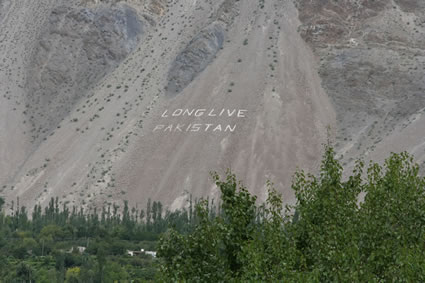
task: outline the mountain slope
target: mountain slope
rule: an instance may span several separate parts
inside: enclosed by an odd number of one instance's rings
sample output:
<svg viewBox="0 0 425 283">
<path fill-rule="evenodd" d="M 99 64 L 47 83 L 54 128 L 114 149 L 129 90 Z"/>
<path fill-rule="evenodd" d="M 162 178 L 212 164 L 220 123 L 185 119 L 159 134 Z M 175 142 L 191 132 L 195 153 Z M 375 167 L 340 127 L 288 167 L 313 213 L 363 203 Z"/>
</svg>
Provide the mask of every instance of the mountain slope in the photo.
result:
<svg viewBox="0 0 425 283">
<path fill-rule="evenodd" d="M 322 88 L 312 52 L 296 30 L 300 24 L 295 7 L 286 1 L 195 1 L 130 1 L 123 3 L 101 3 L 40 1 L 40 6 L 31 7 L 28 1 L 13 1 L 8 13 L 26 16 L 13 22 L 6 17 L 2 21 L 2 36 L 9 31 L 2 43 L 12 74 L 2 68 L 1 81 L 6 87 L 1 89 L 2 125 L 1 137 L 2 193 L 10 201 L 19 197 L 21 203 L 30 207 L 36 203 L 46 203 L 50 197 L 58 197 L 61 202 L 91 206 L 128 199 L 132 205 L 142 205 L 150 198 L 162 201 L 171 208 L 184 206 L 188 195 L 218 197 L 209 177 L 209 171 L 231 168 L 261 200 L 266 198 L 265 181 L 270 178 L 289 203 L 293 197 L 289 187 L 294 170 L 298 167 L 313 170 L 319 160 L 328 125 L 334 127 L 335 117 L 333 107 Z M 116 38 L 117 45 L 112 51 L 128 46 L 122 56 L 112 56 L 108 46 L 102 46 L 102 25 L 96 22 L 96 15 L 104 15 L 99 17 Z M 107 11 L 113 11 L 113 15 L 122 11 L 136 11 L 140 28 L 136 45 L 125 31 L 136 22 L 117 19 Z M 77 53 L 82 63 L 64 59 L 68 53 L 61 49 L 61 42 L 76 41 L 69 48 L 71 53 Z M 27 39 L 19 35 L 35 18 L 41 23 L 32 27 L 37 32 Z M 39 117 L 23 112 L 28 98 Z M 73 15 L 69 23 L 63 18 L 52 22 L 52 14 Z M 51 48 L 50 54 L 39 54 L 40 46 L 49 46 L 55 43 L 60 46 Z M 19 41 L 28 41 L 25 51 L 13 47 L 22 45 Z M 87 64 L 91 49 L 95 59 Z M 39 99 L 42 93 L 49 93 L 45 101 Z M 33 128 L 41 130 L 34 140 Z M 86 42 L 95 38 L 94 47 Z M 77 29 L 90 32 L 72 33 Z M 55 27 L 59 21 L 66 26 Z M 24 62 L 21 53 L 28 54 Z M 56 78 L 62 71 L 66 76 Z M 52 63 L 55 56 L 61 61 Z M 19 69 L 26 75 L 19 77 Z M 45 62 L 45 68 L 36 69 Z M 108 67 L 100 67 L 103 61 Z M 37 73 L 46 75 L 37 78 Z"/>
<path fill-rule="evenodd" d="M 353 166 L 355 158 L 360 157 L 381 161 L 392 151 L 397 152 L 406 150 L 414 154 L 421 166 L 425 161 L 425 144 L 422 138 L 425 132 L 423 115 L 425 108 L 425 1 L 415 0 L 338 1 L 318 1 L 296 0 L 302 24 L 299 29 L 302 36 L 309 44 L 320 59 L 319 70 L 323 85 L 335 108 L 337 115 L 337 143 L 343 163 L 348 167 Z"/>
</svg>

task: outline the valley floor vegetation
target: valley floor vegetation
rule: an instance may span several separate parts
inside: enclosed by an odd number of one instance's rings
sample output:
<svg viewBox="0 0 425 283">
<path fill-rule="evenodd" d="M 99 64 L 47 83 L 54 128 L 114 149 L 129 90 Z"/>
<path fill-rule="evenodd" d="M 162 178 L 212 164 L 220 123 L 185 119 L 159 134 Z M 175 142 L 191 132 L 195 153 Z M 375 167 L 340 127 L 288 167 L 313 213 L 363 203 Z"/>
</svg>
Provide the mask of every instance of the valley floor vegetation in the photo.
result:
<svg viewBox="0 0 425 283">
<path fill-rule="evenodd" d="M 172 212 L 163 210 L 161 202 L 155 202 L 148 201 L 146 209 L 139 210 L 135 208 L 130 209 L 126 201 L 121 209 L 118 205 L 109 205 L 99 211 L 95 209 L 88 211 L 74 207 L 70 209 L 65 205 L 61 206 L 56 199 L 51 199 L 49 205 L 43 209 L 40 205 L 35 205 L 30 219 L 25 207 L 20 207 L 17 203 L 12 209 L 12 213 L 5 215 L 4 210 L 0 215 L 0 282 L 85 282 L 155 282 L 159 261 L 153 256 L 140 250 L 155 251 L 157 242 L 161 235 L 170 227 L 181 233 L 187 233 L 194 222 L 194 214 L 191 205 L 188 209 Z M 4 202 L 0 198 L 0 209 Z"/>
<path fill-rule="evenodd" d="M 66 206 L 60 207 L 55 199 L 43 210 L 37 205 L 30 220 L 25 208 L 17 206 L 11 215 L 0 214 L 0 282 L 256 282 L 325 282 L 329 281 L 356 282 L 421 282 L 425 281 L 425 179 L 419 175 L 419 167 L 407 153 L 393 154 L 381 165 L 372 162 L 366 169 L 362 161 L 358 161 L 351 175 L 343 179 L 342 169 L 331 146 L 326 146 L 319 174 L 313 175 L 300 171 L 295 174 L 292 187 L 296 197 L 296 204 L 284 207 L 282 197 L 268 183 L 268 200 L 260 205 L 231 171 L 222 179 L 218 174 L 212 174 L 222 197 L 216 207 L 210 200 L 190 201 L 188 209 L 173 212 L 163 211 L 161 202 L 149 202 L 145 210 L 129 209 L 126 201 L 122 209 L 115 205 L 98 211 L 69 210 Z M 145 254 L 130 256 L 127 251 L 142 249 L 157 251 L 157 259 Z"/>
</svg>

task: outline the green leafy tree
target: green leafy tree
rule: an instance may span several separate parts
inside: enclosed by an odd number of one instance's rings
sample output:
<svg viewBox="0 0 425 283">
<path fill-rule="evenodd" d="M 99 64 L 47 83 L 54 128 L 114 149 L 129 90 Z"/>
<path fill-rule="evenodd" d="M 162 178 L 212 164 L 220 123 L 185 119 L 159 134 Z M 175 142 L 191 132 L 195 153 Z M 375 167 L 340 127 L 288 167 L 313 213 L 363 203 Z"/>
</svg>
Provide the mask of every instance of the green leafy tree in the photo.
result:
<svg viewBox="0 0 425 283">
<path fill-rule="evenodd" d="M 18 264 L 16 268 L 16 279 L 22 280 L 25 282 L 32 282 L 30 281 L 34 280 L 33 275 L 33 269 L 27 264 L 22 262 Z"/>
<path fill-rule="evenodd" d="M 363 162 L 358 161 L 351 175 L 343 179 L 342 167 L 336 159 L 332 147 L 326 146 L 319 174 L 313 175 L 300 171 L 296 173 L 292 187 L 296 197 L 296 204 L 284 210 L 281 196 L 269 185 L 267 204 L 255 206 L 255 200 L 230 172 L 223 182 L 215 175 L 216 183 L 221 192 L 222 211 L 216 218 L 211 218 L 205 202 L 201 202 L 197 207 L 195 217 L 198 221 L 193 232 L 183 235 L 171 229 L 160 241 L 158 254 L 163 260 L 162 273 L 164 281 L 208 281 L 227 282 L 290 281 L 294 282 L 309 281 L 376 282 L 380 281 L 421 282 L 425 281 L 425 179 L 419 175 L 419 167 L 407 153 L 392 154 L 382 166 L 372 162 L 365 172 Z"/>
<path fill-rule="evenodd" d="M 243 246 L 254 237 L 255 219 L 256 214 L 255 203 L 256 197 L 251 195 L 236 179 L 235 175 L 229 172 L 225 181 L 221 181 L 217 174 L 212 175 L 222 194 L 222 214 L 214 219 L 209 218 L 208 200 L 201 201 L 196 207 L 196 216 L 198 223 L 192 234 L 184 236 L 171 229 L 159 243 L 159 256 L 165 260 L 162 271 L 166 278 L 178 281 L 190 279 L 196 281 L 207 281 L 211 282 L 226 281 L 238 276 L 243 267 L 242 254 Z"/>
<path fill-rule="evenodd" d="M 80 277 L 80 268 L 78 267 L 73 267 L 68 269 L 67 269 L 65 277 L 65 283 L 77 283 L 81 282 Z"/>
</svg>

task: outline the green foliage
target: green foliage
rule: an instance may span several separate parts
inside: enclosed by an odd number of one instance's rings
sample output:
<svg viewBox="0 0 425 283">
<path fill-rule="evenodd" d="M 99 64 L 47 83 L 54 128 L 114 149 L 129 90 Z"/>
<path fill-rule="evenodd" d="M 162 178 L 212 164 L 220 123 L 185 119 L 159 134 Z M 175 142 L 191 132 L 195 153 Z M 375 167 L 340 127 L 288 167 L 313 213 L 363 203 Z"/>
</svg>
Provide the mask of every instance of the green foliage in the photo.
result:
<svg viewBox="0 0 425 283">
<path fill-rule="evenodd" d="M 122 209 L 115 205 L 104 208 L 100 211 L 95 210 L 87 211 L 74 207 L 70 210 L 65 205 L 60 208 L 58 199 L 51 199 L 47 207 L 35 206 L 32 215 L 32 220 L 28 218 L 25 207 L 19 207 L 19 200 L 11 215 L 0 214 L 0 282 L 98 282 L 143 282 L 155 280 L 159 262 L 149 255 L 142 255 L 131 257 L 127 254 L 127 250 L 156 250 L 156 241 L 169 226 L 180 232 L 185 233 L 192 229 L 194 221 L 191 202 L 189 212 L 185 209 L 173 212 L 169 211 L 164 211 L 160 202 L 149 200 L 146 211 L 130 208 L 126 200 Z M 77 247 L 86 247 L 84 251 L 79 251 Z M 5 202 L 0 197 L 0 206 Z"/>
<path fill-rule="evenodd" d="M 163 260 L 162 275 L 164 281 L 250 282 L 271 281 L 373 281 L 394 281 L 423 282 L 425 278 L 425 179 L 418 174 L 419 168 L 407 153 L 392 154 L 383 165 L 371 164 L 365 173 L 363 162 L 358 161 L 351 176 L 343 178 L 341 166 L 335 158 L 333 149 L 327 145 L 319 174 L 315 176 L 302 171 L 296 172 L 292 187 L 296 197 L 296 204 L 284 210 L 281 197 L 269 183 L 267 204 L 257 206 L 254 199 L 229 171 L 224 182 L 215 174 L 215 181 L 221 192 L 222 209 L 217 217 L 212 217 L 206 203 L 200 202 L 196 209 L 197 223 L 192 233 L 184 234 L 171 229 L 160 240 L 158 254 Z"/>
<path fill-rule="evenodd" d="M 242 270 L 243 264 L 241 260 L 242 250 L 244 243 L 253 238 L 256 212 L 255 207 L 255 197 L 250 195 L 248 191 L 236 181 L 236 177 L 229 172 L 226 181 L 221 181 L 217 174 L 213 175 L 217 185 L 220 189 L 222 194 L 222 209 L 218 217 L 211 217 L 207 201 L 200 202 L 196 208 L 196 216 L 198 220 L 195 230 L 190 234 L 186 236 L 180 234 L 174 230 L 169 230 L 159 243 L 159 256 L 164 258 L 165 263 L 162 267 L 162 272 L 165 280 L 181 281 L 189 278 L 195 281 L 210 282 L 227 281 L 231 279 L 233 274 L 237 274 Z"/>
<path fill-rule="evenodd" d="M 35 206 L 30 219 L 24 206 L 20 208 L 18 199 L 11 215 L 0 214 L 0 282 L 150 282 L 154 281 L 177 282 L 262 282 L 372 281 L 425 282 L 425 179 L 419 175 L 419 168 L 407 153 L 392 154 L 383 165 L 371 163 L 366 171 L 363 162 L 358 161 L 351 175 L 343 179 L 342 168 L 335 158 L 333 150 L 329 145 L 325 150 L 319 174 L 313 175 L 300 171 L 295 174 L 292 187 L 296 197 L 296 204 L 284 207 L 281 195 L 274 190 L 271 183 L 267 184 L 268 196 L 265 204 L 257 204 L 255 199 L 230 171 L 223 180 L 216 174 L 212 175 L 222 195 L 218 211 L 212 201 L 189 201 L 189 208 L 174 212 L 164 211 L 161 203 L 149 200 L 145 210 L 130 208 L 126 200 L 122 209 L 115 205 L 88 211 L 75 208 L 59 207 L 58 199 L 51 199 L 47 207 Z M 146 255 L 129 257 L 126 250 L 155 250 L 158 246 L 158 260 Z M 77 247 L 87 247 L 83 253 Z M 0 208 L 5 203 L 0 198 Z"/>
<path fill-rule="evenodd" d="M 65 281 L 65 283 L 77 283 L 81 282 L 79 278 L 80 278 L 80 268 L 78 267 L 71 267 L 73 268 L 69 268 L 66 272 Z"/>
</svg>

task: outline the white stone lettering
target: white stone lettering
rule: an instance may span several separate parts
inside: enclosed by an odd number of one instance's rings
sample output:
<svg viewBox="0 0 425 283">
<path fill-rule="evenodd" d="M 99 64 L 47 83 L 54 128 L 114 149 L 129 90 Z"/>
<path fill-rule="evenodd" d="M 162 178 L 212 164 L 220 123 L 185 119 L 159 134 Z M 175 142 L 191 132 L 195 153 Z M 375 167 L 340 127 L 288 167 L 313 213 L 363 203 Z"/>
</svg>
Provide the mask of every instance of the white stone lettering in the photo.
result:
<svg viewBox="0 0 425 283">
<path fill-rule="evenodd" d="M 244 109 L 230 108 L 224 108 L 220 109 L 212 108 L 209 109 L 205 108 L 179 108 L 175 109 L 167 109 L 161 114 L 161 118 L 165 118 L 170 121 L 167 123 L 159 124 L 154 127 L 153 132 L 173 133 L 208 132 L 226 132 L 231 133 L 235 132 L 238 124 L 236 122 L 247 117 L 248 110 Z M 196 119 L 191 121 L 190 119 Z M 192 123 L 196 121 L 197 123 Z"/>
<path fill-rule="evenodd" d="M 158 125 L 154 128 L 153 132 L 155 132 L 155 131 L 163 129 L 165 126 L 166 125 Z"/>
<path fill-rule="evenodd" d="M 208 116 L 210 117 L 214 117 L 218 115 L 214 114 L 214 109 L 213 109 L 209 112 Z"/>
<path fill-rule="evenodd" d="M 194 132 L 198 132 L 200 129 L 202 125 L 203 124 L 193 124 L 191 131 Z"/>
<path fill-rule="evenodd" d="M 219 124 L 214 128 L 213 132 L 220 131 L 221 133 L 222 129 L 222 128 L 220 124 Z"/>
<path fill-rule="evenodd" d="M 203 116 L 206 110 L 207 109 L 197 109 L 195 112 L 195 117 L 199 117 Z"/>
<path fill-rule="evenodd" d="M 225 131 L 225 132 L 230 131 L 230 132 L 234 132 L 236 128 L 236 123 L 233 127 L 233 128 L 229 125 L 226 126 Z"/>
<path fill-rule="evenodd" d="M 206 124 L 205 127 L 206 125 L 205 130 L 205 132 L 207 132 L 209 128 L 213 126 L 213 124 Z"/>
<path fill-rule="evenodd" d="M 172 116 L 175 117 L 177 117 L 181 115 L 183 113 L 183 109 L 177 109 L 173 112 Z"/>
<path fill-rule="evenodd" d="M 232 109 L 234 110 L 227 109 L 227 113 L 229 117 L 232 117 L 233 115 L 236 111 L 236 109 Z"/>
<path fill-rule="evenodd" d="M 240 118 L 245 118 L 246 116 L 245 114 L 248 110 L 239 109 L 238 112 L 237 117 Z"/>
<path fill-rule="evenodd" d="M 190 109 L 185 109 L 183 113 L 183 117 L 185 115 L 189 116 L 193 116 L 192 115 L 195 110 L 196 109 L 188 110 Z"/>
<path fill-rule="evenodd" d="M 181 126 L 182 128 L 184 126 L 184 124 L 177 124 L 175 130 L 175 131 L 179 131 L 182 132 Z"/>
</svg>

